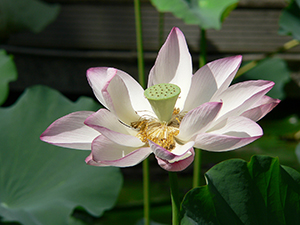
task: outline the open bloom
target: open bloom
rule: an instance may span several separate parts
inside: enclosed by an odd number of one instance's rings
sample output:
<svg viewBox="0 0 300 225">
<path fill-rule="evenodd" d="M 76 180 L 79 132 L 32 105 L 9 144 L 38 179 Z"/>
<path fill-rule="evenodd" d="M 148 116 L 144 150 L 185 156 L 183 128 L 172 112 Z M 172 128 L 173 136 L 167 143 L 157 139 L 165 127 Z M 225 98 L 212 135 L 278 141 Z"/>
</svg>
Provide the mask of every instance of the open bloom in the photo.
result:
<svg viewBox="0 0 300 225">
<path fill-rule="evenodd" d="M 177 28 L 173 28 L 158 54 L 155 64 L 149 73 L 148 88 L 144 93 L 143 89 L 129 74 L 114 68 L 92 68 L 87 71 L 87 77 L 95 95 L 102 105 L 106 107 L 96 112 L 86 111 L 75 112 L 65 116 L 53 122 L 41 136 L 41 140 L 59 146 L 77 149 L 91 150 L 91 154 L 87 157 L 86 162 L 91 165 L 98 166 L 109 166 L 126 167 L 136 165 L 153 153 L 161 167 L 169 171 L 181 171 L 191 164 L 194 158 L 194 147 L 210 151 L 229 151 L 243 146 L 261 137 L 263 133 L 259 125 L 255 122 L 264 116 L 279 103 L 278 99 L 273 99 L 265 95 L 273 86 L 274 82 L 261 80 L 242 82 L 229 86 L 241 63 L 242 57 L 238 56 L 221 59 L 211 62 L 201 68 L 193 75 L 191 58 L 183 33 Z"/>
</svg>

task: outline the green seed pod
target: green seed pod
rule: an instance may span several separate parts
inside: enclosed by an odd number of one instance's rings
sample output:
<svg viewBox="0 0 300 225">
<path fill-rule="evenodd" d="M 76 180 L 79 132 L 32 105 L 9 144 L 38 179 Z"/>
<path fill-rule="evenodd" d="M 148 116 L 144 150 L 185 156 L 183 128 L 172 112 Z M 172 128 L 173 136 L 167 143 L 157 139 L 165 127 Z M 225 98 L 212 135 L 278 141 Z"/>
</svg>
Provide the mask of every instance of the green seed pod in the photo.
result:
<svg viewBox="0 0 300 225">
<path fill-rule="evenodd" d="M 146 89 L 144 93 L 145 97 L 147 98 L 151 105 L 153 110 L 161 122 L 167 122 L 171 119 L 174 108 L 175 105 L 178 97 L 181 91 L 180 89 L 177 85 L 168 83 L 160 83 L 162 84 L 157 84 Z"/>
</svg>

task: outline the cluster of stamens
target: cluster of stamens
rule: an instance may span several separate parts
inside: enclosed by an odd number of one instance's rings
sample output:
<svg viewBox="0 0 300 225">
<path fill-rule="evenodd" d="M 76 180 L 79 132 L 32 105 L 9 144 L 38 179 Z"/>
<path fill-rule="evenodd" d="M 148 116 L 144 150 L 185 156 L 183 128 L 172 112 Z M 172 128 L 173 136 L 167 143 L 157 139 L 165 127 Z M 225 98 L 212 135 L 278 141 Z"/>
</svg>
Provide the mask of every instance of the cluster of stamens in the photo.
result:
<svg viewBox="0 0 300 225">
<path fill-rule="evenodd" d="M 159 121 L 158 119 L 154 118 L 145 118 L 141 117 L 140 120 L 131 123 L 131 127 L 132 127 L 138 131 L 137 137 L 140 138 L 141 141 L 147 143 L 149 139 L 150 140 L 166 149 L 170 151 L 175 148 L 176 144 L 175 143 L 175 138 L 179 133 L 179 126 L 181 121 L 183 117 L 183 115 L 179 113 L 181 111 L 178 109 L 174 109 L 173 114 L 171 119 L 168 123 Z"/>
</svg>

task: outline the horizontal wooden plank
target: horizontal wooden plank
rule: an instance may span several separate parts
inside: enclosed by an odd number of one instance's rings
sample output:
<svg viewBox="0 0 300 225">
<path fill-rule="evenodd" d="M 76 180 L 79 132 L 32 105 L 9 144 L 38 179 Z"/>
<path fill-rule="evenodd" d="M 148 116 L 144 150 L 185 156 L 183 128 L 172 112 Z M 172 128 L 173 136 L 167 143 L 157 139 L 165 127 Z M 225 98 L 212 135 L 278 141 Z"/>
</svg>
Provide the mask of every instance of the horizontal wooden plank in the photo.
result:
<svg viewBox="0 0 300 225">
<path fill-rule="evenodd" d="M 99 66 L 109 66 L 119 68 L 137 78 L 136 48 L 133 3 L 126 0 L 122 1 L 112 0 L 108 4 L 101 0 L 97 1 L 75 1 L 66 1 L 62 6 L 61 13 L 56 21 L 39 34 L 23 33 L 12 35 L 5 45 L 0 46 L 13 54 L 19 73 L 18 80 L 11 84 L 11 91 L 23 91 L 26 87 L 36 84 L 44 84 L 63 92 L 78 95 L 93 95 L 86 80 L 85 73 L 88 68 Z M 277 34 L 279 17 L 281 9 L 272 6 L 263 10 L 259 8 L 249 8 L 250 1 L 243 0 L 239 3 L 245 6 L 234 10 L 224 23 L 220 31 L 212 30 L 207 31 L 209 61 L 229 55 L 242 54 L 245 60 L 262 58 L 264 53 L 272 52 L 292 38 L 288 36 L 281 36 Z M 143 1 L 142 8 L 143 30 L 145 53 L 145 70 L 147 75 L 152 66 L 159 48 L 158 41 L 158 14 L 155 8 L 148 2 Z M 197 65 L 199 47 L 199 26 L 187 25 L 182 21 L 171 14 L 166 12 L 164 34 L 167 35 L 173 26 L 177 26 L 185 33 L 194 61 L 194 65 Z M 298 66 L 300 59 L 300 46 L 284 54 L 278 56 L 293 62 Z M 295 81 L 299 76 L 299 72 L 295 71 Z M 252 3 L 260 4 L 258 0 L 251 0 Z M 269 0 L 264 0 L 264 8 Z M 49 0 L 48 2 L 64 2 L 60 1 Z M 281 1 L 273 0 L 278 3 Z"/>
<path fill-rule="evenodd" d="M 39 34 L 25 33 L 12 35 L 6 44 L 21 46 L 44 48 L 71 49 L 106 50 L 116 50 L 135 51 L 136 47 L 133 5 L 129 4 L 120 5 L 114 4 L 93 4 L 73 4 L 63 5 L 61 12 L 56 21 Z M 221 30 L 208 30 L 207 35 L 209 45 L 208 52 L 231 53 L 268 52 L 273 51 L 291 38 L 287 36 L 281 36 L 277 34 L 278 26 L 278 21 L 281 11 L 277 9 L 262 10 L 258 9 L 235 9 L 225 21 Z M 142 9 L 143 28 L 144 46 L 146 51 L 157 51 L 158 47 L 158 14 L 154 7 L 150 4 L 143 4 Z M 165 13 L 165 36 L 170 31 L 173 26 L 177 26 L 182 29 L 186 36 L 191 50 L 195 52 L 199 51 L 198 45 L 199 39 L 199 27 L 194 25 L 187 25 L 181 20 L 169 13 Z M 300 48 L 292 50 L 295 52 L 300 52 Z"/>
</svg>

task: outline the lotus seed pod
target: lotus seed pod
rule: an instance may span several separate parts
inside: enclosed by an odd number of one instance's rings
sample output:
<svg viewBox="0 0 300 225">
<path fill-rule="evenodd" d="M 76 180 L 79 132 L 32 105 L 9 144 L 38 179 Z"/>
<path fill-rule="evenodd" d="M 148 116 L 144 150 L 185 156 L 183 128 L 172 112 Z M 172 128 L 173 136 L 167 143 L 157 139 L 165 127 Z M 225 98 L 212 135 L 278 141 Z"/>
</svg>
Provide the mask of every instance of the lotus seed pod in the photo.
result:
<svg viewBox="0 0 300 225">
<path fill-rule="evenodd" d="M 181 91 L 180 89 L 177 85 L 168 83 L 160 83 L 162 84 L 157 84 L 146 89 L 144 93 L 145 97 L 147 98 L 151 105 L 153 110 L 161 122 L 167 122 L 171 119 L 174 108 L 175 105 L 178 97 Z"/>
</svg>

